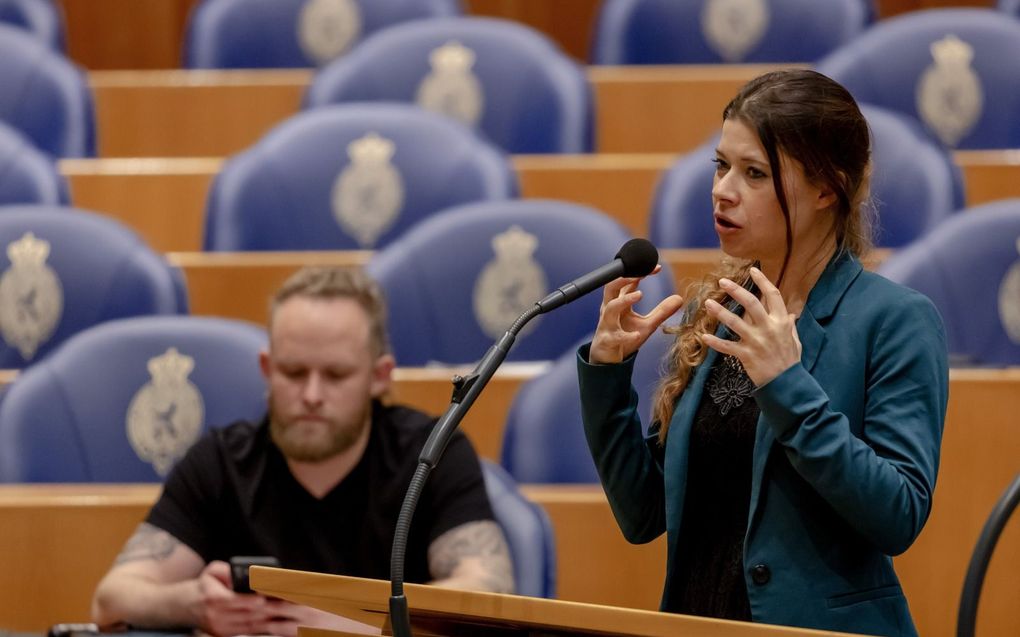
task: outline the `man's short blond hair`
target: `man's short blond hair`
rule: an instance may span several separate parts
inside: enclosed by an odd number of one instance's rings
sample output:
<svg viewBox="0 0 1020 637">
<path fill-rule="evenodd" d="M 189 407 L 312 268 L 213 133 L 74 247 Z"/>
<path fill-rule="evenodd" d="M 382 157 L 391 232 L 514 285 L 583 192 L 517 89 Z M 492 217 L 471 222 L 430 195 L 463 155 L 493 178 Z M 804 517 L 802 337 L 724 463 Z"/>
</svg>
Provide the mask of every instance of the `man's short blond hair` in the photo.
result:
<svg viewBox="0 0 1020 637">
<path fill-rule="evenodd" d="M 378 284 L 359 268 L 347 267 L 307 267 L 300 270 L 287 279 L 270 300 L 269 325 L 271 330 L 274 316 L 278 308 L 289 299 L 296 297 L 325 300 L 342 299 L 352 299 L 362 307 L 369 319 L 370 325 L 370 343 L 374 355 L 378 356 L 391 352 L 386 325 L 386 308 L 384 296 Z"/>
</svg>

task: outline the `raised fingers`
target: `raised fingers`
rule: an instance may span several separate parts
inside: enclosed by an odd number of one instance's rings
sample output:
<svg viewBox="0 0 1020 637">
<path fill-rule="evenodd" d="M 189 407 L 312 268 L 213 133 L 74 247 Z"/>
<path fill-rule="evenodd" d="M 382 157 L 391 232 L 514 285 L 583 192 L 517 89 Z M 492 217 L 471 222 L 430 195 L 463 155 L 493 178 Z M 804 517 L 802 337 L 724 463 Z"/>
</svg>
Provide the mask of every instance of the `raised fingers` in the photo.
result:
<svg viewBox="0 0 1020 637">
<path fill-rule="evenodd" d="M 762 292 L 762 300 L 769 314 L 782 316 L 787 314 L 785 303 L 779 290 L 758 268 L 752 267 L 749 271 L 751 278 Z"/>
<path fill-rule="evenodd" d="M 648 332 L 655 331 L 664 322 L 670 317 L 680 310 L 683 305 L 683 299 L 680 295 L 674 294 L 664 299 L 645 316 L 649 328 Z"/>
<path fill-rule="evenodd" d="M 635 278 L 620 277 L 606 284 L 603 288 L 603 303 L 607 303 L 620 295 L 621 291 L 635 287 L 639 279 Z"/>
<path fill-rule="evenodd" d="M 754 322 L 757 323 L 767 318 L 767 311 L 757 297 L 748 290 L 738 285 L 730 279 L 724 278 L 720 280 L 720 285 L 725 292 L 745 309 L 745 315 Z"/>
<path fill-rule="evenodd" d="M 743 319 L 727 309 L 714 300 L 708 299 L 705 303 L 706 310 L 721 323 L 731 330 L 730 331 L 742 337 L 747 335 L 748 328 L 747 324 Z"/>
</svg>

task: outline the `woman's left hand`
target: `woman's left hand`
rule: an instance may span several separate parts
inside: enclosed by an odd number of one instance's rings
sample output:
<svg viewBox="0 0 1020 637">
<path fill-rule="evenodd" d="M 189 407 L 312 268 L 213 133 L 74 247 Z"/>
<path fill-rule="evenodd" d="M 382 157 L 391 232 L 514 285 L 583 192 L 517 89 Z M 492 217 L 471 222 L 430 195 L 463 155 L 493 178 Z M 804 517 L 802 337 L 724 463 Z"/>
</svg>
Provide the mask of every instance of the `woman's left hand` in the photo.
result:
<svg viewBox="0 0 1020 637">
<path fill-rule="evenodd" d="M 762 293 L 762 300 L 758 299 L 748 290 L 727 279 L 720 279 L 721 288 L 746 310 L 742 317 L 731 312 L 717 302 L 710 300 L 706 301 L 706 310 L 739 337 L 739 342 L 722 339 L 712 334 L 702 334 L 701 338 L 706 345 L 723 354 L 732 355 L 739 359 L 752 382 L 758 387 L 768 383 L 800 360 L 802 348 L 796 329 L 796 316 L 788 312 L 780 292 L 759 269 L 751 267 L 750 272 L 752 279 Z"/>
</svg>

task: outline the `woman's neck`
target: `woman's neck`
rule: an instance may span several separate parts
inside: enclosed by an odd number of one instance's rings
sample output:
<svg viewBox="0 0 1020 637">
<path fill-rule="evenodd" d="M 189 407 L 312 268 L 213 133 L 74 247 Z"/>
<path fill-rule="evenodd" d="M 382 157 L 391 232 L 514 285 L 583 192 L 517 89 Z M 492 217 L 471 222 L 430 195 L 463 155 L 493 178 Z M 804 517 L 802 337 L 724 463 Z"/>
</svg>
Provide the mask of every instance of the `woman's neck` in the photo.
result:
<svg viewBox="0 0 1020 637">
<path fill-rule="evenodd" d="M 811 291 L 834 254 L 836 249 L 835 241 L 831 239 L 822 243 L 817 250 L 808 252 L 795 250 L 788 263 L 782 280 L 778 285 L 788 312 L 800 315 Z M 775 284 L 782 268 L 782 259 L 772 261 L 761 261 L 761 271 Z"/>
</svg>

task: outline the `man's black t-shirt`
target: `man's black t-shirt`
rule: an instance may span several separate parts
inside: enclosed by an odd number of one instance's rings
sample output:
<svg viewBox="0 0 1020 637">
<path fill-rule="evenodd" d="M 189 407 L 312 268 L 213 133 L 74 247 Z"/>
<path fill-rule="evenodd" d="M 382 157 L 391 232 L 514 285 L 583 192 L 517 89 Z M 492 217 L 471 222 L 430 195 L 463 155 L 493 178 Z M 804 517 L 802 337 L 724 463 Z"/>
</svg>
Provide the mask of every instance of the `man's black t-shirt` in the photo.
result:
<svg viewBox="0 0 1020 637">
<path fill-rule="evenodd" d="M 237 555 L 267 555 L 276 557 L 285 568 L 382 579 L 389 579 L 391 545 L 399 510 L 422 448 L 435 420 L 426 415 L 404 407 L 388 407 L 374 403 L 371 432 L 363 458 L 346 478 L 320 500 L 308 493 L 292 476 L 280 451 L 271 440 L 267 417 L 258 426 L 244 421 L 207 433 L 174 468 L 147 519 L 194 550 L 206 561 L 225 560 Z M 405 581 L 418 583 L 430 581 L 426 552 L 431 541 L 460 524 L 493 518 L 477 457 L 467 438 L 459 432 L 452 439 L 437 467 L 432 471 L 419 501 L 407 541 Z"/>
</svg>

